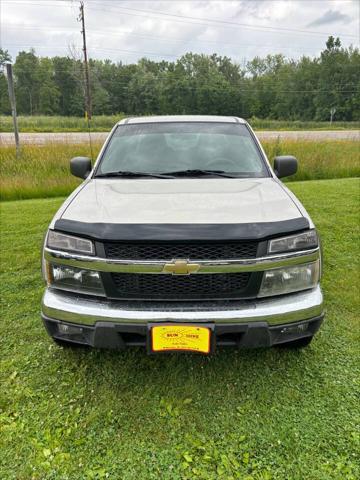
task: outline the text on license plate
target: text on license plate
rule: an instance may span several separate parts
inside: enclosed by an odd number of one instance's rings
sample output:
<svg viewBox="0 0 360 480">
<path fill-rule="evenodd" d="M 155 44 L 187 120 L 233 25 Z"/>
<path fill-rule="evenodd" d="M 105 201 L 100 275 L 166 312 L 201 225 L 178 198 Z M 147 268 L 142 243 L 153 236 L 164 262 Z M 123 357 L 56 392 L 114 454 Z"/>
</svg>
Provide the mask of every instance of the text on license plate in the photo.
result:
<svg viewBox="0 0 360 480">
<path fill-rule="evenodd" d="M 209 353 L 210 349 L 210 337 L 211 333 L 210 328 L 198 326 L 176 325 L 161 325 L 157 326 L 153 326 L 151 332 L 152 349 L 154 352 L 170 350 L 174 350 L 191 351 L 205 353 Z"/>
</svg>

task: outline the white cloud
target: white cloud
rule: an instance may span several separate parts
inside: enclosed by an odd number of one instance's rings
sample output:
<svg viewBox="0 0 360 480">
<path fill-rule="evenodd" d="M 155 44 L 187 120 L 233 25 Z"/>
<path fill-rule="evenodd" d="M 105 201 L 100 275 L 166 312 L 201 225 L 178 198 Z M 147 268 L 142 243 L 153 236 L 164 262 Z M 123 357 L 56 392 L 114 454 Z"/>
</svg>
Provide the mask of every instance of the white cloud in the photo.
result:
<svg viewBox="0 0 360 480">
<path fill-rule="evenodd" d="M 307 26 L 310 26 L 308 27 L 325 25 L 337 23 L 347 24 L 351 22 L 351 18 L 350 16 L 340 12 L 341 11 L 333 10 L 328 10 L 321 16 L 312 22 Z"/>
<path fill-rule="evenodd" d="M 229 56 L 240 62 L 258 55 L 263 56 L 269 53 L 283 53 L 289 57 L 318 54 L 324 47 L 328 34 L 341 37 L 343 45 L 358 44 L 359 5 L 356 1 L 338 0 L 238 0 L 191 1 L 135 0 L 85 0 L 85 9 L 88 43 L 90 55 L 97 58 L 109 58 L 115 61 L 132 62 L 144 56 L 157 60 L 161 58 L 171 60 L 189 51 L 201 53 L 216 53 Z M 80 26 L 77 21 L 78 0 L 1 0 L 1 46 L 15 56 L 18 51 L 32 47 L 41 55 L 66 55 L 70 44 L 81 46 Z M 320 35 L 314 35 L 308 31 L 324 32 Z M 304 30 L 307 34 L 296 30 Z"/>
</svg>

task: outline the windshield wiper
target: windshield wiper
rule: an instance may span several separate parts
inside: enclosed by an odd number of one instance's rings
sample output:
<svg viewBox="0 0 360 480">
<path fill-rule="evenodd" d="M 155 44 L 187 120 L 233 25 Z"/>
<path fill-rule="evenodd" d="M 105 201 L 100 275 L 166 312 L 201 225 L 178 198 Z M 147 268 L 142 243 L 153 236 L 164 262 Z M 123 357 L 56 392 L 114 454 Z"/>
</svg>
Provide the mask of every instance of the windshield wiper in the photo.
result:
<svg viewBox="0 0 360 480">
<path fill-rule="evenodd" d="M 238 174 L 233 174 L 220 170 L 193 169 L 188 169 L 184 170 L 174 171 L 169 172 L 157 173 L 146 172 L 124 171 L 117 171 L 100 174 L 95 175 L 95 178 L 127 177 L 130 178 L 139 177 L 137 178 L 145 177 L 149 177 L 165 179 L 172 179 L 176 177 L 183 177 L 210 176 L 218 176 L 228 178 L 236 178 Z"/>
<path fill-rule="evenodd" d="M 159 173 L 142 172 L 126 171 L 116 171 L 112 172 L 109 172 L 95 175 L 95 178 L 100 178 L 121 177 L 139 177 L 137 178 L 145 177 L 149 177 L 167 179 L 175 178 L 171 175 L 170 175 Z"/>
<path fill-rule="evenodd" d="M 166 173 L 172 176 L 200 176 L 211 175 L 224 177 L 229 178 L 233 178 L 236 176 L 234 175 L 221 170 L 217 170 L 195 169 L 186 169 L 188 170 L 183 170 L 167 172 Z"/>
</svg>

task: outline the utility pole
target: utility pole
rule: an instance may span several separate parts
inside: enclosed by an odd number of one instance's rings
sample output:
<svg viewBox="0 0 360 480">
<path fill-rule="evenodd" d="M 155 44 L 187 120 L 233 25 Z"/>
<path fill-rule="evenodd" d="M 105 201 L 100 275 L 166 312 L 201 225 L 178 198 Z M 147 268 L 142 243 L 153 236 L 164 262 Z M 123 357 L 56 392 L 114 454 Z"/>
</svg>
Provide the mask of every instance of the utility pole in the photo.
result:
<svg viewBox="0 0 360 480">
<path fill-rule="evenodd" d="M 330 110 L 330 125 L 332 125 L 333 119 L 334 116 L 336 112 L 336 108 L 334 107 L 333 106 Z"/>
<path fill-rule="evenodd" d="M 14 129 L 15 140 L 16 150 L 16 157 L 19 157 L 20 153 L 20 147 L 18 127 L 17 121 L 16 104 L 13 77 L 12 68 L 12 64 L 8 63 L 6 65 L 7 78 L 8 86 L 8 90 L 12 113 Z"/>
<path fill-rule="evenodd" d="M 86 115 L 88 120 L 91 120 L 92 112 L 91 94 L 90 87 L 90 79 L 88 61 L 87 55 L 86 38 L 85 28 L 84 7 L 84 2 L 80 0 L 80 13 L 79 20 L 81 21 L 82 27 L 81 34 L 82 32 L 83 42 L 84 63 L 85 79 L 85 84 L 86 106 Z"/>
</svg>

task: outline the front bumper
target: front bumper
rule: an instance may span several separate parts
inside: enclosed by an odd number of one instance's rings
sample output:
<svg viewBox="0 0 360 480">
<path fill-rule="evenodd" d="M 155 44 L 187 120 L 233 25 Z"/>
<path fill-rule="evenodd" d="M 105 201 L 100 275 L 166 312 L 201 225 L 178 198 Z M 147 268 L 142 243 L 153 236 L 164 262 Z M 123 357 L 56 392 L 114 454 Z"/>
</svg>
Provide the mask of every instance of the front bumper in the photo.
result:
<svg viewBox="0 0 360 480">
<path fill-rule="evenodd" d="M 132 302 L 123 302 L 89 298 L 52 289 L 46 289 L 42 305 L 42 317 L 50 335 L 57 338 L 98 347 L 115 348 L 146 344 L 148 325 L 159 322 L 167 322 L 201 324 L 213 324 L 217 344 L 250 347 L 268 346 L 312 335 L 318 330 L 323 317 L 323 299 L 321 290 L 319 286 L 312 290 L 270 298 L 224 303 L 215 303 L 203 302 L 191 305 L 167 304 Z M 58 323 L 76 327 L 73 334 L 60 333 Z M 295 328 L 306 323 L 306 327 Z"/>
<path fill-rule="evenodd" d="M 323 315 L 305 321 L 292 323 L 284 325 L 270 326 L 265 322 L 226 324 L 214 324 L 213 329 L 213 338 L 211 352 L 214 351 L 215 346 L 234 346 L 240 348 L 251 348 L 268 347 L 312 336 L 318 331 L 323 320 Z M 149 347 L 149 326 L 139 324 L 118 324 L 111 322 L 98 322 L 92 327 L 61 322 L 63 326 L 72 328 L 71 333 L 60 333 L 58 326 L 60 322 L 46 317 L 42 315 L 45 326 L 50 336 L 60 340 L 97 348 L 122 349 L 132 346 Z M 209 326 L 209 322 L 204 325 Z"/>
</svg>

